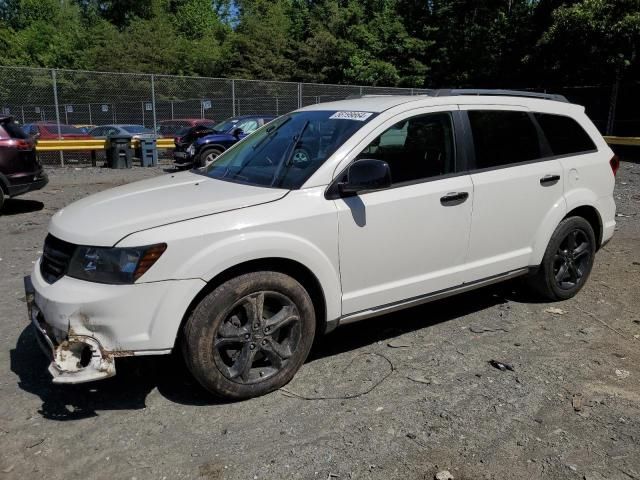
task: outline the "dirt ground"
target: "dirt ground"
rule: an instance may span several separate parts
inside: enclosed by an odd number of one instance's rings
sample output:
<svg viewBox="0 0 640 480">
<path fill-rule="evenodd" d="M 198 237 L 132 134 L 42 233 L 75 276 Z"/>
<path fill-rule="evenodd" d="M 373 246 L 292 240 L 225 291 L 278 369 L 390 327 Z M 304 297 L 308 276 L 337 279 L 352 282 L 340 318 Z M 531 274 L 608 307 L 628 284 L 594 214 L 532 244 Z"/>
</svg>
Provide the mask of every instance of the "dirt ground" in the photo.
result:
<svg viewBox="0 0 640 480">
<path fill-rule="evenodd" d="M 321 340 L 295 379 L 282 391 L 245 402 L 228 404 L 213 401 L 187 374 L 178 357 L 123 359 L 117 363 L 118 376 L 106 381 L 74 386 L 53 386 L 27 320 L 22 283 L 40 252 L 51 214 L 78 198 L 116 185 L 164 173 L 162 167 L 116 171 L 97 168 L 49 169 L 51 182 L 44 190 L 10 201 L 0 223 L 0 479 L 180 479 L 432 479 L 437 472 L 447 469 L 455 479 L 640 479 L 640 163 L 624 162 L 617 178 L 618 229 L 613 241 L 599 252 L 589 283 L 575 299 L 557 304 L 535 303 L 516 282 L 497 286 L 339 329 Z M 514 371 L 493 368 L 491 359 L 510 364 Z"/>
</svg>

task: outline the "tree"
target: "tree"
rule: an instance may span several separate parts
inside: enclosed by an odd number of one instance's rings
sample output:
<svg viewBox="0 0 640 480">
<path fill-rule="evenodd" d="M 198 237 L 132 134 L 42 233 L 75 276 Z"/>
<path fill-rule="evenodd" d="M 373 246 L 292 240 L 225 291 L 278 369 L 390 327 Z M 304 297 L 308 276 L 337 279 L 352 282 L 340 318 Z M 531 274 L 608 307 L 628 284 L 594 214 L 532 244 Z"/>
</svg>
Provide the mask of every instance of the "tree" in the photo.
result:
<svg viewBox="0 0 640 480">
<path fill-rule="evenodd" d="M 613 84 L 611 95 L 607 133 L 612 131 L 619 86 L 627 70 L 637 65 L 638 49 L 640 45 L 640 0 L 582 0 L 574 5 L 558 7 L 552 15 L 552 23 L 542 37 L 539 43 L 540 50 L 551 59 L 550 69 L 560 81 L 569 83 L 582 82 L 587 79 L 601 81 Z"/>
</svg>

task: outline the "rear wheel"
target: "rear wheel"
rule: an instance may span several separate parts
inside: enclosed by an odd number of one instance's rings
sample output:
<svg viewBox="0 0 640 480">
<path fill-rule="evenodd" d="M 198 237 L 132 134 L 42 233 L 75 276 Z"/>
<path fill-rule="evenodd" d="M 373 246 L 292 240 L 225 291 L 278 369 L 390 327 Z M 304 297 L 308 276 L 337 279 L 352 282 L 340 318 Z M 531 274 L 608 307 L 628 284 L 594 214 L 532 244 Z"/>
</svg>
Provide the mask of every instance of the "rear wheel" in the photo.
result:
<svg viewBox="0 0 640 480">
<path fill-rule="evenodd" d="M 589 222 L 581 217 L 571 217 L 562 221 L 552 235 L 538 272 L 530 280 L 531 285 L 546 299 L 553 301 L 571 298 L 583 287 L 591 271 L 594 260 L 596 244 L 595 234 Z"/>
<path fill-rule="evenodd" d="M 305 360 L 311 348 L 315 331 L 315 316 L 312 302 L 307 292 L 295 279 L 278 272 L 256 272 L 239 276 L 224 283 L 204 298 L 196 308 L 187 322 L 183 339 L 183 353 L 193 375 L 207 390 L 216 395 L 231 399 L 244 399 L 265 394 L 288 383 Z"/>
<path fill-rule="evenodd" d="M 5 195 L 3 190 L 1 186 L 0 187 L 0 211 L 1 211 L 4 205 L 5 199 Z"/>
</svg>

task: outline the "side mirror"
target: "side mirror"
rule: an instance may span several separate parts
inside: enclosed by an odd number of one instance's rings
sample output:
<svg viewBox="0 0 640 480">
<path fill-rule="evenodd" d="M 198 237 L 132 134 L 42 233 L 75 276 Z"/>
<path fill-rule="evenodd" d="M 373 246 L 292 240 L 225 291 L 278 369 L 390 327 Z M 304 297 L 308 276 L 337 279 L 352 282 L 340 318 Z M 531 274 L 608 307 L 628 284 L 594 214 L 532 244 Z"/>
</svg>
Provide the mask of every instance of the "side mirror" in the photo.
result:
<svg viewBox="0 0 640 480">
<path fill-rule="evenodd" d="M 232 135 L 237 138 L 244 134 L 244 131 L 240 128 L 236 128 L 232 130 Z"/>
<path fill-rule="evenodd" d="M 362 191 L 369 190 L 383 189 L 391 186 L 391 174 L 389 166 L 385 161 L 374 159 L 363 159 L 355 162 L 347 169 L 346 181 L 338 184 L 338 189 L 341 196 L 352 196 Z"/>
</svg>

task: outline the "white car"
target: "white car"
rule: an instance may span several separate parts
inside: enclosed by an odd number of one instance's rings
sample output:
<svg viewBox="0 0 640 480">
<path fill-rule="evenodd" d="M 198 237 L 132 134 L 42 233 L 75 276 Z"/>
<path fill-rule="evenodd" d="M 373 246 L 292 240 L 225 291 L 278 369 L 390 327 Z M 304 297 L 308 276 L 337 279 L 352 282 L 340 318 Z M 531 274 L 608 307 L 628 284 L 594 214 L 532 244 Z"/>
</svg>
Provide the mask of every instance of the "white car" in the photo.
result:
<svg viewBox="0 0 640 480">
<path fill-rule="evenodd" d="M 615 225 L 614 182 L 618 161 L 582 108 L 558 96 L 504 91 L 435 91 L 429 96 L 377 96 L 313 105 L 280 117 L 225 152 L 209 167 L 125 185 L 87 197 L 60 210 L 52 218 L 42 256 L 25 282 L 31 320 L 51 360 L 50 370 L 56 383 L 76 383 L 114 376 L 116 357 L 167 354 L 180 347 L 195 378 L 212 393 L 237 400 L 263 394 L 285 385 L 307 358 L 314 336 L 350 323 L 522 275 L 549 301 L 575 296 L 588 278 L 597 249 L 612 237 Z"/>
</svg>

